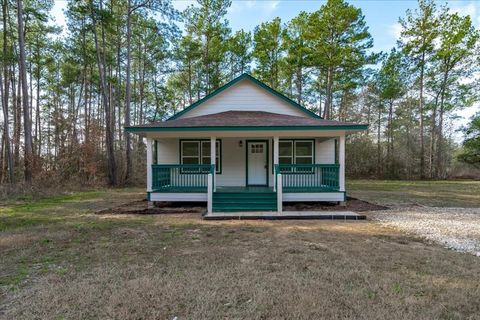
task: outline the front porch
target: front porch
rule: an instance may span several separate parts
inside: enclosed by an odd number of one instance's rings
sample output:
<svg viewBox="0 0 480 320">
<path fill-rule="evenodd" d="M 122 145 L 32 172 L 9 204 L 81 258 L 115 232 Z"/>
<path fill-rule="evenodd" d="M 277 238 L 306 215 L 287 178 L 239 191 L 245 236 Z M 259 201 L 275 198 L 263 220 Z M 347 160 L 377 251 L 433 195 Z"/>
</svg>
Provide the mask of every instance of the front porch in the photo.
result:
<svg viewBox="0 0 480 320">
<path fill-rule="evenodd" d="M 282 214 L 283 202 L 345 201 L 344 172 L 344 152 L 345 136 L 304 137 L 217 137 L 147 138 L 147 188 L 149 201 L 181 201 L 206 202 L 209 215 L 218 212 L 275 212 Z"/>
</svg>

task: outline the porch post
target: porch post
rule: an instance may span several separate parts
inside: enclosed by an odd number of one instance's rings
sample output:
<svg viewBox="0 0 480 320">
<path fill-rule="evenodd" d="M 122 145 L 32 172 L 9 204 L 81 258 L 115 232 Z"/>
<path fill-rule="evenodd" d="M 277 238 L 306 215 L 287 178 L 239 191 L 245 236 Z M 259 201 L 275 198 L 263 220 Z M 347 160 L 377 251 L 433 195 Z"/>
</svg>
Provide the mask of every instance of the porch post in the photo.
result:
<svg viewBox="0 0 480 320">
<path fill-rule="evenodd" d="M 152 169 L 153 151 L 152 149 L 153 141 L 151 138 L 147 138 L 146 141 L 146 148 L 147 153 L 146 157 L 147 169 L 147 193 L 152 192 Z M 150 201 L 150 195 L 148 195 L 148 206 L 149 208 L 153 207 L 153 202 Z"/>
<path fill-rule="evenodd" d="M 339 138 L 339 191 L 344 192 L 345 190 L 345 135 L 341 135 Z"/>
<path fill-rule="evenodd" d="M 207 211 L 209 214 L 213 212 L 213 190 L 212 186 L 213 182 L 213 176 L 210 172 L 207 176 Z"/>
<path fill-rule="evenodd" d="M 146 140 L 147 144 L 146 143 L 147 153 L 146 158 L 147 168 L 147 192 L 151 192 L 152 190 L 152 168 L 153 152 L 152 148 L 153 142 L 152 144 L 153 140 L 151 138 L 147 138 Z"/>
<path fill-rule="evenodd" d="M 282 180 L 282 176 L 279 172 L 277 175 L 277 182 L 278 186 L 277 191 L 277 211 L 280 215 L 283 211 L 283 193 Z"/>
<path fill-rule="evenodd" d="M 216 137 L 212 136 L 211 138 L 210 136 L 210 146 L 211 152 L 210 156 L 211 160 L 211 164 L 213 164 L 215 169 L 213 172 L 212 180 L 213 184 L 213 191 L 216 191 L 216 184 L 217 186 L 216 179 Z"/>
<path fill-rule="evenodd" d="M 277 173 L 275 170 L 276 165 L 280 164 L 279 163 L 279 137 L 277 136 L 276 135 L 273 139 L 273 157 L 274 171 L 274 175 L 278 174 Z M 273 187 L 273 191 L 276 191 L 277 185 L 276 187 L 276 183 L 274 182 Z M 275 180 L 275 176 L 274 179 L 275 182 Z"/>
</svg>

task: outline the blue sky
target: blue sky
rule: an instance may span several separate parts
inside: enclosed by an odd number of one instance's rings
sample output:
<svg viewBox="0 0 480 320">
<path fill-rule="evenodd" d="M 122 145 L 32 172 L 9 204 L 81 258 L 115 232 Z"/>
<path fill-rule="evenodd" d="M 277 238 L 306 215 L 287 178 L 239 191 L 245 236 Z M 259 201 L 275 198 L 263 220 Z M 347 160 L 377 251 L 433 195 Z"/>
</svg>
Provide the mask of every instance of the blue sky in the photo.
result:
<svg viewBox="0 0 480 320">
<path fill-rule="evenodd" d="M 311 0 L 234 0 L 228 12 L 227 18 L 233 31 L 243 29 L 251 31 L 262 22 L 269 21 L 276 17 L 280 17 L 283 22 L 287 22 L 301 11 L 311 12 L 319 9 L 319 7 L 327 1 Z M 374 51 L 389 51 L 395 44 L 401 30 L 398 20 L 400 16 L 404 16 L 407 9 L 413 9 L 417 7 L 417 0 L 352 0 L 348 2 L 362 9 L 366 21 L 374 40 Z M 454 11 L 464 15 L 470 15 L 476 27 L 480 27 L 480 1 L 464 0 L 448 1 L 448 6 Z M 58 25 L 65 25 L 63 10 L 66 6 L 66 0 L 57 0 L 52 13 Z M 454 127 L 458 128 L 467 123 L 469 118 L 480 109 L 480 105 L 476 105 L 459 113 L 460 119 L 455 122 Z M 173 0 L 174 7 L 179 10 L 183 10 L 188 6 L 197 2 L 194 0 Z M 447 3 L 443 1 L 438 1 L 439 6 Z M 456 134 L 457 139 L 461 138 L 461 134 Z"/>
</svg>

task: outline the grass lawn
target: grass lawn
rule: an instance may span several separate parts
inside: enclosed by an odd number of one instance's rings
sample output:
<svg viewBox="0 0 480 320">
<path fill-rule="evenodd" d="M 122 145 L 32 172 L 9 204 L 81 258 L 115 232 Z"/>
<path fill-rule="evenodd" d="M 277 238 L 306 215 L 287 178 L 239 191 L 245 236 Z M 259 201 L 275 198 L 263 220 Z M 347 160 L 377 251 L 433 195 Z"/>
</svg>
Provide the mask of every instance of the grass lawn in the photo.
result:
<svg viewBox="0 0 480 320">
<path fill-rule="evenodd" d="M 348 319 L 477 319 L 480 312 L 480 259 L 472 255 L 454 252 L 382 226 L 374 221 L 356 222 L 309 221 L 236 221 L 208 222 L 193 214 L 149 215 L 95 215 L 94 211 L 139 199 L 144 196 L 143 189 L 103 190 L 69 195 L 28 202 L 12 202 L 0 208 L 0 319 L 174 319 L 323 319 L 339 318 Z M 412 202 L 413 197 L 395 182 L 388 192 L 389 183 L 379 182 L 378 189 L 367 190 L 371 182 L 352 182 L 353 196 L 365 195 L 383 203 L 395 200 L 394 192 Z M 463 195 L 479 184 L 473 183 L 463 190 L 444 198 L 445 203 L 455 201 L 456 206 L 470 206 L 474 202 L 463 202 Z M 444 191 L 445 185 L 432 183 L 432 194 Z M 423 189 L 420 182 L 414 189 Z"/>
<path fill-rule="evenodd" d="M 364 200 L 389 206 L 408 205 L 416 204 L 427 206 L 450 207 L 480 207 L 480 181 L 463 180 L 453 181 L 403 181 L 369 180 L 347 180 L 347 185 L 348 195 Z"/>
</svg>

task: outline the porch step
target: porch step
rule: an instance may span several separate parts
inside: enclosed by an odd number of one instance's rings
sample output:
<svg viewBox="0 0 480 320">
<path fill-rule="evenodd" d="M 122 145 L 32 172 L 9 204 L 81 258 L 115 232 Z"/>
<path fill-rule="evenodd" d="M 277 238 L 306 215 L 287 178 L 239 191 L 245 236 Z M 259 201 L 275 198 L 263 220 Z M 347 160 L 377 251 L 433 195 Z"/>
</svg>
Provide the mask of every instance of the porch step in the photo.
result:
<svg viewBox="0 0 480 320">
<path fill-rule="evenodd" d="M 213 197 L 213 212 L 228 212 L 251 211 L 277 211 L 277 200 L 275 192 L 214 192 Z"/>
</svg>

